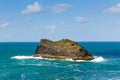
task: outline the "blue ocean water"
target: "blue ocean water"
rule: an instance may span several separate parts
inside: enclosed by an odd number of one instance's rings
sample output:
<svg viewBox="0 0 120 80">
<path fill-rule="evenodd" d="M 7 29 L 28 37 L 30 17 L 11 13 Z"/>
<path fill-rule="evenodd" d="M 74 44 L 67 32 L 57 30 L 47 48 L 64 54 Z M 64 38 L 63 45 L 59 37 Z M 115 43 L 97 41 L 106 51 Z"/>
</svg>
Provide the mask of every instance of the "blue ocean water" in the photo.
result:
<svg viewBox="0 0 120 80">
<path fill-rule="evenodd" d="M 120 42 L 77 42 L 80 44 L 88 50 L 95 58 L 95 60 L 91 61 L 78 61 L 60 60 L 53 60 L 38 58 L 33 58 L 32 56 L 35 51 L 36 48 L 39 43 L 37 42 L 8 42 L 2 43 L 4 42 L 0 43 L 0 80 L 120 80 Z"/>
</svg>

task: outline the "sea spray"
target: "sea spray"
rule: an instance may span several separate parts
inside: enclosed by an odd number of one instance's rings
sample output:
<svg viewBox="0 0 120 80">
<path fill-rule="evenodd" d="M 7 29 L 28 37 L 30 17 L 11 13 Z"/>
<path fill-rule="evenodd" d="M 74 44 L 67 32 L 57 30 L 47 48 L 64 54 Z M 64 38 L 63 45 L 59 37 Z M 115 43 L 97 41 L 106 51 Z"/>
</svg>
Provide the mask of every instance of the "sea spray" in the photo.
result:
<svg viewBox="0 0 120 80">
<path fill-rule="evenodd" d="M 103 62 L 105 60 L 101 55 L 100 57 L 96 57 L 92 60 L 90 61 L 95 62 Z"/>
</svg>

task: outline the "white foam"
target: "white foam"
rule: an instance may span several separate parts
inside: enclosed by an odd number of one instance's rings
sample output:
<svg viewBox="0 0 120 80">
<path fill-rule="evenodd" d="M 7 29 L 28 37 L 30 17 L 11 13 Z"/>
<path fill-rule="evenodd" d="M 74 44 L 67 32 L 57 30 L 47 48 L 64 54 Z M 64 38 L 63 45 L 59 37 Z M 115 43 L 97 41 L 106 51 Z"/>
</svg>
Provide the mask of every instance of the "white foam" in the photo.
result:
<svg viewBox="0 0 120 80">
<path fill-rule="evenodd" d="M 65 59 L 62 60 L 71 61 L 75 61 L 73 59 L 69 58 Z"/>
<path fill-rule="evenodd" d="M 94 59 L 92 60 L 76 60 L 76 62 L 102 62 L 106 60 L 101 56 L 97 57 L 99 56 L 94 56 Z"/>
<path fill-rule="evenodd" d="M 89 60 L 76 60 L 76 62 L 87 62 Z"/>
<path fill-rule="evenodd" d="M 94 59 L 92 60 L 77 60 L 67 59 L 63 59 L 69 61 L 82 62 L 102 62 L 106 60 L 101 56 L 97 57 L 99 56 L 94 56 Z"/>
<path fill-rule="evenodd" d="M 51 60 L 55 60 L 57 59 L 52 59 L 39 57 L 27 56 L 23 56 L 20 55 L 11 57 L 13 59 L 20 59 L 18 60 L 27 59 L 46 59 Z M 76 62 L 103 62 L 105 59 L 101 56 L 98 57 L 96 56 L 95 55 L 93 60 L 76 60 Z M 66 59 L 62 59 L 64 60 L 69 61 L 75 61 L 69 58 Z"/>
<path fill-rule="evenodd" d="M 11 57 L 13 59 L 44 59 L 42 57 L 38 57 L 28 56 L 23 56 L 20 55 Z"/>
<path fill-rule="evenodd" d="M 52 59 L 40 57 L 27 56 L 21 55 L 23 56 L 19 55 L 18 56 L 14 56 L 10 58 L 13 59 L 17 59 L 21 60 L 26 59 L 46 59 L 51 60 L 55 60 L 57 59 Z"/>
<path fill-rule="evenodd" d="M 99 57 L 95 56 L 93 60 L 90 61 L 95 62 L 103 62 L 105 59 L 101 56 Z"/>
</svg>

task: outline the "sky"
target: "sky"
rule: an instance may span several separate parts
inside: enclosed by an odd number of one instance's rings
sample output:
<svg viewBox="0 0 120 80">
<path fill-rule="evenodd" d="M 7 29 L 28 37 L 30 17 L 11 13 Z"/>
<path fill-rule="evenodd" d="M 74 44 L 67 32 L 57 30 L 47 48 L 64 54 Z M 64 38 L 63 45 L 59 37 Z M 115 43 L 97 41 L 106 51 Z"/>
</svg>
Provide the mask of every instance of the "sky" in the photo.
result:
<svg viewBox="0 0 120 80">
<path fill-rule="evenodd" d="M 70 39 L 76 41 L 120 41 L 120 0 L 0 0 L 0 42 L 36 42 L 40 41 L 41 38 L 44 38 L 49 39 L 54 41 L 59 40 L 65 38 Z"/>
</svg>

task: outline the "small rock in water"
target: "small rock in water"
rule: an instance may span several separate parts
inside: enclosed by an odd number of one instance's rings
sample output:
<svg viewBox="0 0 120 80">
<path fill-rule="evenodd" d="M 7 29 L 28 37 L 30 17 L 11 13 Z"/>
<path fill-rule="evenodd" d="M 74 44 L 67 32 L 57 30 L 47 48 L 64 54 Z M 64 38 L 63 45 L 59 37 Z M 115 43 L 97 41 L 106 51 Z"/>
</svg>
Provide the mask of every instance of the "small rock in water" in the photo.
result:
<svg viewBox="0 0 120 80">
<path fill-rule="evenodd" d="M 35 55 L 34 53 L 34 57 L 41 57 L 45 58 L 58 59 L 66 59 L 81 60 L 93 60 L 94 58 L 90 55 L 88 51 L 80 45 L 75 42 L 68 39 L 64 39 L 54 42 L 47 39 L 41 39 L 41 41 L 39 45 L 36 50 Z"/>
</svg>

